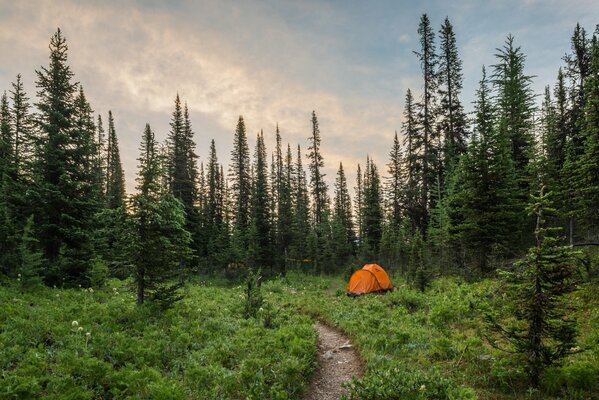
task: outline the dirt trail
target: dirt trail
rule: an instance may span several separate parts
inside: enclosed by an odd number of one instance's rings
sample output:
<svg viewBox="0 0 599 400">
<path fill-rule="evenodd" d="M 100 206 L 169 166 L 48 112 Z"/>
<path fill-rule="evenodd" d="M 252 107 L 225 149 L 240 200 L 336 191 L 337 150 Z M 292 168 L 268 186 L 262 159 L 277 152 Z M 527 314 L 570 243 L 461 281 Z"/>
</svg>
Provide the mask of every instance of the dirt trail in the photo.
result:
<svg viewBox="0 0 599 400">
<path fill-rule="evenodd" d="M 335 329 L 320 322 L 316 322 L 315 327 L 318 332 L 318 343 L 317 360 L 318 364 L 316 372 L 310 388 L 303 400 L 337 400 L 344 394 L 348 393 L 348 389 L 340 387 L 342 383 L 350 381 L 354 376 L 358 377 L 362 375 L 363 371 L 362 363 L 356 351 L 351 344 L 348 337 L 340 331 Z"/>
</svg>

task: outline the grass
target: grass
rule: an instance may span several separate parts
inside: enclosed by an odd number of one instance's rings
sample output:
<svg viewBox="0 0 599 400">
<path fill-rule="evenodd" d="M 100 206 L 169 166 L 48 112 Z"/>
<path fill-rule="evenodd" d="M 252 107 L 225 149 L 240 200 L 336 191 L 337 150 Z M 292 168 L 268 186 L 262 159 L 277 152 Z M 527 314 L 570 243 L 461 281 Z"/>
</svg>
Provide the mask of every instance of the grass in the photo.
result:
<svg viewBox="0 0 599 400">
<path fill-rule="evenodd" d="M 582 306 L 577 316 L 581 324 L 581 347 L 588 350 L 570 358 L 561 366 L 550 369 L 546 375 L 541 394 L 527 389 L 524 370 L 509 355 L 490 346 L 486 340 L 483 318 L 493 302 L 501 302 L 497 280 L 466 283 L 456 278 L 442 278 L 435 281 L 430 289 L 423 293 L 410 289 L 400 277 L 392 277 L 396 290 L 385 295 L 369 295 L 353 299 L 345 296 L 346 279 L 341 277 L 311 277 L 303 275 L 291 275 L 284 284 L 293 289 L 285 288 L 281 282 L 270 282 L 271 287 L 280 287 L 273 302 L 299 308 L 312 317 L 322 319 L 348 333 L 358 347 L 367 365 L 367 371 L 363 379 L 353 381 L 351 399 L 511 399 L 540 398 L 599 399 L 599 293 L 596 286 L 584 284 L 571 300 Z"/>
<path fill-rule="evenodd" d="M 502 303 L 501 293 L 496 280 L 466 283 L 457 278 L 440 278 L 424 294 L 409 288 L 399 276 L 392 277 L 396 290 L 385 295 L 369 295 L 353 299 L 345 296 L 346 276 L 321 277 L 292 273 L 285 278 L 268 281 L 261 286 L 265 301 L 256 318 L 244 319 L 243 314 L 245 300 L 243 288 L 227 286 L 223 281 L 198 282 L 186 285 L 186 299 L 167 312 L 136 306 L 127 282 L 112 280 L 101 290 L 66 290 L 41 287 L 23 292 L 14 284 L 0 288 L 0 399 L 297 399 L 308 384 L 315 365 L 316 333 L 312 326 L 312 319 L 321 319 L 348 332 L 367 365 L 365 376 L 351 383 L 351 399 L 450 399 L 599 399 L 599 291 L 596 285 L 584 284 L 570 299 L 581 306 L 576 315 L 580 322 L 580 347 L 585 351 L 570 357 L 563 364 L 547 370 L 541 393 L 528 390 L 524 378 L 524 372 L 514 358 L 490 346 L 485 339 L 483 316 L 493 303 Z"/>
<path fill-rule="evenodd" d="M 0 399 L 125 399 L 281 399 L 296 398 L 313 367 L 316 335 L 308 318 L 289 311 L 248 320 L 242 317 L 244 299 L 241 287 L 227 288 L 202 285 L 188 285 L 186 300 L 161 315 L 148 307 L 136 307 L 130 293 L 124 283 L 113 281 L 104 289 L 94 291 L 39 288 L 32 292 L 21 293 L 16 287 L 0 288 Z M 270 321 L 265 328 L 264 317 Z"/>
</svg>

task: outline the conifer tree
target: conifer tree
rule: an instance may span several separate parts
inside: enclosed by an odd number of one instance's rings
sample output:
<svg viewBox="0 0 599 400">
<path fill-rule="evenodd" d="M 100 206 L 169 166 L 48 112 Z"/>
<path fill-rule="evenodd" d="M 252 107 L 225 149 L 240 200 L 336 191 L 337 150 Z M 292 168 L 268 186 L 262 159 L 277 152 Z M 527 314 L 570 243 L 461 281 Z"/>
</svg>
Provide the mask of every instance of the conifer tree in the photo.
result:
<svg viewBox="0 0 599 400">
<path fill-rule="evenodd" d="M 281 143 L 281 138 L 278 125 L 277 124 L 276 137 L 276 156 L 275 160 L 276 166 L 276 170 L 277 204 L 276 216 L 277 250 L 277 255 L 279 259 L 279 265 L 281 272 L 285 273 L 284 266 L 285 258 L 293 239 L 293 186 L 293 173 L 294 173 L 292 156 L 290 147 L 288 144 L 286 156 L 284 158 Z"/>
<path fill-rule="evenodd" d="M 189 253 L 190 235 L 184 228 L 185 218 L 182 204 L 172 195 L 163 191 L 160 186 L 160 180 L 162 175 L 160 158 L 155 138 L 150 126 L 146 124 L 140 149 L 139 167 L 137 193 L 133 198 L 133 218 L 136 240 L 132 247 L 132 257 L 135 268 L 134 278 L 137 289 L 137 304 L 140 305 L 149 300 L 158 304 L 162 307 L 169 307 L 176 301 L 182 298 L 180 292 L 181 282 L 176 280 L 180 273 L 180 262 Z"/>
<path fill-rule="evenodd" d="M 420 36 L 420 51 L 415 53 L 420 61 L 423 78 L 423 90 L 422 99 L 418 106 L 418 123 L 420 130 L 416 132 L 415 140 L 413 144 L 418 150 L 417 155 L 421 161 L 421 169 L 420 208 L 423 214 L 419 222 L 419 227 L 423 235 L 426 236 L 429 210 L 434 205 L 431 201 L 431 195 L 432 186 L 440 172 L 439 148 L 438 144 L 440 139 L 436 127 L 436 119 L 438 104 L 436 93 L 439 86 L 439 80 L 437 68 L 439 62 L 434 41 L 435 37 L 427 14 L 422 14 L 417 32 Z"/>
<path fill-rule="evenodd" d="M 15 205 L 16 173 L 14 143 L 14 139 L 8 102 L 6 93 L 5 91 L 0 100 L 0 272 L 9 275 L 14 271 L 18 263 L 18 258 L 16 253 L 18 242 L 16 235 L 17 231 L 17 221 L 15 221 Z"/>
<path fill-rule="evenodd" d="M 508 322 L 501 323 L 496 316 L 488 315 L 487 320 L 491 330 L 500 334 L 511 346 L 510 351 L 516 352 L 526 366 L 532 385 L 538 388 L 544 369 L 575 351 L 577 331 L 576 322 L 572 317 L 572 310 L 566 303 L 564 296 L 576 289 L 577 266 L 576 255 L 570 247 L 560 245 L 561 239 L 555 234 L 561 229 L 546 227 L 547 216 L 554 211 L 551 206 L 550 195 L 541 187 L 540 193 L 533 197 L 528 212 L 536 217 L 535 244 L 523 259 L 516 263 L 516 272 L 502 272 L 503 281 L 508 284 L 505 299 L 509 299 L 507 304 Z"/>
<path fill-rule="evenodd" d="M 512 156 L 518 177 L 520 186 L 525 190 L 527 185 L 528 165 L 533 154 L 534 140 L 532 130 L 532 125 L 534 109 L 534 94 L 531 89 L 532 77 L 524 74 L 524 65 L 526 58 L 520 47 L 514 46 L 514 36 L 508 35 L 504 46 L 497 50 L 496 56 L 498 63 L 493 66 L 493 81 L 497 94 L 497 105 L 499 134 L 508 138 L 510 143 Z"/>
<path fill-rule="evenodd" d="M 231 156 L 230 174 L 231 182 L 231 189 L 235 207 L 234 226 L 234 235 L 240 243 L 242 253 L 247 247 L 247 241 L 246 237 L 250 222 L 251 196 L 251 180 L 250 171 L 251 167 L 249 150 L 244 119 L 240 115 L 236 128 Z"/>
<path fill-rule="evenodd" d="M 168 169 L 169 190 L 177 199 L 182 199 L 184 190 L 183 187 L 188 178 L 186 165 L 187 161 L 183 115 L 183 110 L 178 92 L 175 99 L 175 108 L 172 114 L 170 124 L 170 131 L 167 139 L 168 159 L 167 163 Z"/>
<path fill-rule="evenodd" d="M 484 273 L 488 272 L 488 262 L 491 255 L 502 256 L 509 255 L 517 246 L 522 220 L 517 201 L 518 190 L 508 138 L 500 133 L 495 127 L 496 112 L 491 101 L 491 95 L 484 68 L 483 74 L 477 94 L 474 136 L 465 155 L 461 158 L 451 184 L 448 202 L 451 230 L 471 257 L 475 268 Z"/>
<path fill-rule="evenodd" d="M 307 254 L 307 241 L 310 231 L 310 223 L 309 225 L 310 216 L 309 212 L 310 206 L 307 185 L 306 174 L 302 164 L 301 148 L 298 143 L 295 169 L 294 195 L 294 209 L 293 232 L 293 257 L 296 259 L 303 259 Z"/>
<path fill-rule="evenodd" d="M 397 133 L 396 131 L 389 156 L 387 186 L 386 191 L 387 197 L 386 201 L 389 217 L 389 222 L 392 229 L 399 229 L 404 213 L 404 196 L 405 180 L 403 168 L 404 166 L 403 156 Z"/>
<path fill-rule="evenodd" d="M 357 236 L 358 242 L 358 246 L 361 246 L 363 235 L 364 234 L 363 229 L 364 224 L 363 223 L 363 196 L 364 192 L 363 177 L 360 164 L 357 165 L 356 180 L 356 185 L 354 188 L 355 195 L 354 208 L 354 213 L 356 224 Z"/>
<path fill-rule="evenodd" d="M 373 161 L 369 160 L 367 164 L 366 176 L 364 180 L 364 197 L 363 214 L 364 218 L 363 223 L 363 231 L 364 235 L 363 242 L 363 256 L 367 258 L 372 259 L 378 256 L 381 238 L 382 237 L 383 217 L 381 198 L 380 178 L 378 173 L 378 169 Z"/>
<path fill-rule="evenodd" d="M 168 158 L 168 173 L 169 191 L 183 204 L 185 212 L 185 228 L 192 234 L 194 255 L 196 255 L 198 250 L 198 239 L 197 234 L 199 227 L 199 218 L 196 207 L 196 201 L 197 189 L 196 185 L 197 173 L 195 145 L 187 103 L 182 107 L 178 93 L 175 99 L 175 108 L 172 115 L 170 125 L 171 129 L 167 138 Z M 189 259 L 185 263 L 190 263 L 194 261 Z"/>
<path fill-rule="evenodd" d="M 272 267 L 271 227 L 269 198 L 268 175 L 268 169 L 266 157 L 266 152 L 263 133 L 261 132 L 257 137 L 253 163 L 254 177 L 252 191 L 251 226 L 249 242 L 251 266 L 257 268 Z"/>
<path fill-rule="evenodd" d="M 582 224 L 590 235 L 597 235 L 599 223 L 599 35 L 594 35 L 591 44 L 589 73 L 585 85 L 585 97 L 584 120 L 582 131 L 584 138 L 584 152 L 580 158 L 578 171 L 581 176 L 573 182 L 579 187 L 582 202 L 581 209 Z"/>
<path fill-rule="evenodd" d="M 109 110 L 108 119 L 108 132 L 107 155 L 106 182 L 106 187 L 107 207 L 111 209 L 118 209 L 124 207 L 125 190 L 124 174 L 120 157 L 120 153 L 117 135 L 115 130 L 113 114 Z"/>
<path fill-rule="evenodd" d="M 341 161 L 340 163 L 335 183 L 334 207 L 333 212 L 333 233 L 335 236 L 334 241 L 337 250 L 334 258 L 340 262 L 347 261 L 354 251 L 355 243 L 356 242 L 352 214 L 352 205 L 347 185 L 347 181 Z"/>
<path fill-rule="evenodd" d="M 317 117 L 313 110 L 311 120 L 312 128 L 312 132 L 309 139 L 310 145 L 308 149 L 309 151 L 307 156 L 310 161 L 309 167 L 310 175 L 310 184 L 313 206 L 313 221 L 315 227 L 323 221 L 323 217 L 327 211 L 328 205 L 327 190 L 327 186 L 324 180 L 325 174 L 321 171 L 324 167 L 324 161 L 320 149 L 321 143 L 320 132 Z"/>
<path fill-rule="evenodd" d="M 462 63 L 459 58 L 455 35 L 453 27 L 448 18 L 446 18 L 439 32 L 440 40 L 439 71 L 438 70 L 440 102 L 438 126 L 444 138 L 443 152 L 445 169 L 451 171 L 457 164 L 457 159 L 466 152 L 467 130 L 467 120 L 459 96 L 462 89 Z M 444 178 L 441 185 L 444 186 Z"/>
<path fill-rule="evenodd" d="M 105 200 L 103 197 L 106 193 L 106 179 L 105 179 L 107 172 L 107 158 L 106 137 L 102 118 L 100 114 L 98 114 L 96 126 L 96 167 L 98 171 L 99 175 L 98 181 L 100 186 L 102 199 Z"/>
<path fill-rule="evenodd" d="M 37 167 L 39 171 L 39 192 L 36 203 L 36 219 L 37 236 L 45 258 L 44 271 L 46 283 L 53 285 L 89 284 L 86 273 L 92 254 L 90 243 L 91 228 L 89 222 L 94 200 L 89 198 L 87 187 L 91 178 L 86 175 L 86 166 L 79 162 L 91 157 L 93 148 L 90 141 L 84 144 L 74 129 L 74 115 L 76 111 L 74 101 L 77 90 L 77 83 L 72 82 L 73 74 L 67 63 L 67 49 L 66 41 L 59 28 L 50 41 L 50 60 L 48 68 L 42 67 L 37 73 L 39 121 L 41 150 Z"/>
<path fill-rule="evenodd" d="M 402 130 L 404 137 L 403 145 L 405 150 L 405 154 L 404 158 L 406 178 L 405 197 L 405 202 L 406 216 L 410 219 L 412 232 L 422 228 L 425 223 L 426 212 L 422 207 L 420 199 L 421 184 L 422 164 L 422 160 L 419 155 L 419 145 L 420 129 L 417 123 L 416 107 L 410 89 L 408 89 L 406 94 L 404 110 L 404 121 L 402 125 Z"/>
<path fill-rule="evenodd" d="M 568 102 L 564 75 L 560 67 L 558 73 L 557 82 L 553 92 L 554 100 L 553 109 L 555 121 L 553 123 L 555 127 L 547 133 L 550 134 L 546 137 L 547 147 L 547 157 L 551 164 L 550 169 L 553 179 L 558 185 L 565 160 L 565 153 L 568 136 Z"/>
<path fill-rule="evenodd" d="M 230 260 L 230 253 L 229 232 L 226 222 L 224 198 L 224 184 L 225 178 L 223 175 L 222 166 L 218 162 L 215 144 L 213 139 L 210 146 L 206 177 L 206 188 L 205 203 L 203 207 L 204 221 L 203 230 L 207 233 L 206 248 L 206 259 L 207 265 L 213 272 L 215 268 L 220 269 L 224 268 Z"/>
<path fill-rule="evenodd" d="M 582 132 L 585 104 L 585 88 L 586 80 L 589 74 L 591 56 L 590 41 L 585 30 L 578 22 L 571 37 L 571 53 L 564 56 L 563 58 L 566 63 L 566 68 L 565 75 L 570 81 L 570 86 L 569 95 L 571 106 L 569 110 L 568 136 L 571 148 L 573 159 L 577 159 L 584 151 L 584 136 Z"/>
<path fill-rule="evenodd" d="M 29 99 L 24 90 L 20 74 L 18 74 L 15 82 L 12 83 L 12 90 L 10 91 L 12 103 L 11 109 L 12 121 L 12 129 L 14 133 L 14 152 L 16 173 L 21 178 L 30 182 L 32 178 L 31 175 L 31 160 L 34 156 L 35 144 L 33 133 L 31 116 L 29 112 Z"/>
</svg>

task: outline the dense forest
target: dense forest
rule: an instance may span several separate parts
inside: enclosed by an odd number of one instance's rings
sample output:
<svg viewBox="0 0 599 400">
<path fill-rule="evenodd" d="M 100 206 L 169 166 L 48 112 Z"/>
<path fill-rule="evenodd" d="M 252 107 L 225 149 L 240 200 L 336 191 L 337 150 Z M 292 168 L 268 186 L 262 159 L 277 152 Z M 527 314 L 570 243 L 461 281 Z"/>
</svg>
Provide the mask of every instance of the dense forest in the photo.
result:
<svg viewBox="0 0 599 400">
<path fill-rule="evenodd" d="M 508 343 L 529 356 L 525 363 L 532 386 L 538 387 L 544 368 L 576 351 L 576 328 L 561 300 L 596 272 L 593 249 L 599 243 L 599 26 L 592 34 L 577 24 L 555 80 L 541 93 L 534 93 L 523 50 L 511 34 L 495 51 L 495 65 L 482 66 L 472 111 L 461 101 L 463 76 L 457 38 L 449 18 L 436 30 L 425 13 L 418 26 L 419 44 L 412 61 L 421 67 L 421 87 L 406 90 L 401 128 L 394 133 L 390 126 L 388 159 L 378 163 L 366 155 L 363 165 L 339 165 L 334 181 L 326 175 L 319 124 L 317 111 L 305 112 L 311 123 L 307 148 L 284 141 L 285 126 L 276 126 L 276 148 L 267 150 L 262 130 L 257 135 L 254 148 L 250 150 L 244 117 L 239 115 L 229 160 L 218 160 L 214 139 L 209 149 L 197 149 L 188 104 L 175 93 L 167 141 L 159 143 L 151 126 L 139 127 L 140 141 L 135 194 L 126 192 L 116 124 L 112 112 L 98 116 L 68 63 L 68 44 L 60 29 L 50 38 L 49 64 L 36 70 L 36 100 L 25 93 L 20 74 L 0 98 L 0 274 L 4 283 L 29 291 L 42 286 L 60 288 L 95 288 L 114 278 L 128 281 L 137 304 L 151 303 L 167 309 L 184 297 L 186 281 L 215 277 L 237 281 L 260 270 L 263 277 L 284 276 L 293 270 L 314 274 L 347 274 L 367 262 L 376 262 L 406 280 L 416 290 L 423 293 L 438 279 L 456 275 L 470 282 L 499 277 L 513 304 L 514 321 L 505 322 L 490 312 L 486 318 L 490 341 L 498 346 Z M 349 167 L 358 174 L 353 185 L 345 176 Z"/>
</svg>

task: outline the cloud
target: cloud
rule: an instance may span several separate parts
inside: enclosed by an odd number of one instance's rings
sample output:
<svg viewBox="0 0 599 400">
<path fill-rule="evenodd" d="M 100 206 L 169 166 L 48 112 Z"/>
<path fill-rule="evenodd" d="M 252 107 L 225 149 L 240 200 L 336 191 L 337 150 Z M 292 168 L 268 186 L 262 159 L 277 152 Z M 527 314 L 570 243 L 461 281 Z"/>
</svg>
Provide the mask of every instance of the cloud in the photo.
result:
<svg viewBox="0 0 599 400">
<path fill-rule="evenodd" d="M 67 0 L 19 2 L 0 0 L 0 54 L 5 55 L 0 66 L 0 77 L 5 88 L 18 72 L 22 72 L 31 98 L 35 92 L 33 70 L 47 64 L 49 38 L 59 25 L 63 30 L 69 43 L 69 63 L 85 89 L 94 109 L 105 116 L 109 108 L 114 112 L 129 191 L 133 189 L 138 145 L 145 122 L 151 123 L 159 138 L 166 137 L 176 92 L 189 104 L 199 154 L 205 160 L 210 139 L 215 137 L 221 163 L 228 164 L 233 132 L 239 114 L 245 117 L 251 143 L 260 129 L 264 129 L 269 148 L 273 149 L 275 124 L 279 122 L 284 142 L 300 143 L 305 151 L 310 130 L 310 112 L 315 109 L 319 118 L 327 173 L 331 185 L 339 162 L 343 160 L 346 171 L 355 171 L 356 162 L 364 163 L 367 152 L 376 160 L 382 170 L 395 131 L 400 129 L 403 98 L 409 86 L 417 96 L 420 89 L 419 65 L 411 51 L 417 45 L 416 32 L 421 7 L 389 2 L 370 6 L 318 1 L 296 2 L 265 1 L 261 2 L 196 2 L 112 1 L 100 2 Z M 579 15 L 592 15 L 599 7 L 593 3 L 568 7 L 568 18 L 558 14 L 534 20 L 535 12 L 548 15 L 564 6 L 557 0 L 544 8 L 530 0 L 517 18 L 507 18 L 518 2 L 501 2 L 490 6 L 469 0 L 453 5 L 448 10 L 440 0 L 427 2 L 435 27 L 448 15 L 455 25 L 465 72 L 463 103 L 468 107 L 480 75 L 480 65 L 493 63 L 493 50 L 502 44 L 506 32 L 517 31 L 517 39 L 530 54 L 527 64 L 543 83 L 559 65 L 561 52 L 567 51 L 569 31 Z M 554 45 L 556 19 L 559 23 L 563 49 Z"/>
</svg>

